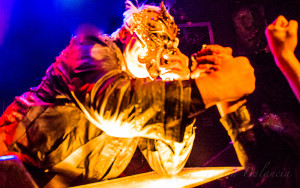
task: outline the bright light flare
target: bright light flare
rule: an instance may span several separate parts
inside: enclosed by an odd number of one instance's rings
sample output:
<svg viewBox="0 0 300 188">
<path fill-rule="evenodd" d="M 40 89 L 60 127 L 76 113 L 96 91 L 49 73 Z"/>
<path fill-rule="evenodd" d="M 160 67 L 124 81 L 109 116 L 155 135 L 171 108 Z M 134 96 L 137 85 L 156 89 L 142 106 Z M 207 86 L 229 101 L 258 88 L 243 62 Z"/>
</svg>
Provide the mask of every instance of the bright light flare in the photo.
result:
<svg viewBox="0 0 300 188">
<path fill-rule="evenodd" d="M 141 188 L 139 187 L 147 188 L 170 187 L 174 188 L 191 187 L 199 186 L 226 176 L 235 173 L 244 169 L 243 167 L 201 167 L 199 168 L 186 168 L 184 169 L 176 175 L 165 175 L 159 174 L 155 172 L 150 172 L 131 176 L 127 177 L 110 180 L 104 181 L 101 182 L 77 187 L 78 188 L 87 188 L 91 187 L 95 188 L 99 187 L 104 188 L 113 187 L 126 188 L 124 187 L 137 188 Z"/>
<path fill-rule="evenodd" d="M 10 160 L 15 159 L 16 159 L 18 158 L 14 155 L 7 155 L 3 156 L 0 156 L 0 161 Z"/>
</svg>

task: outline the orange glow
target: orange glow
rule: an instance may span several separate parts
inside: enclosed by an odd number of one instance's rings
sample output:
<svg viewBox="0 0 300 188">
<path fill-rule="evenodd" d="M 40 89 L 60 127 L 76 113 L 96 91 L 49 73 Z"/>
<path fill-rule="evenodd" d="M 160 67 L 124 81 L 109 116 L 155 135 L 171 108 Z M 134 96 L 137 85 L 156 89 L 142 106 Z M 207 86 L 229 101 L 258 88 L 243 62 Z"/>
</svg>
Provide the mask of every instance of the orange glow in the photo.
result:
<svg viewBox="0 0 300 188">
<path fill-rule="evenodd" d="M 114 187 L 123 188 L 127 187 L 134 188 L 138 188 L 142 187 L 144 188 L 173 187 L 171 188 L 193 187 L 201 185 L 213 181 L 231 174 L 235 173 L 244 169 L 243 167 L 202 167 L 198 168 L 184 168 L 181 172 L 176 175 L 165 175 L 159 174 L 155 172 L 150 172 L 131 176 L 110 180 L 103 181 L 98 183 L 91 184 L 75 187 L 78 188 L 88 188 L 92 187 L 95 188 L 99 187 L 103 188 Z"/>
</svg>

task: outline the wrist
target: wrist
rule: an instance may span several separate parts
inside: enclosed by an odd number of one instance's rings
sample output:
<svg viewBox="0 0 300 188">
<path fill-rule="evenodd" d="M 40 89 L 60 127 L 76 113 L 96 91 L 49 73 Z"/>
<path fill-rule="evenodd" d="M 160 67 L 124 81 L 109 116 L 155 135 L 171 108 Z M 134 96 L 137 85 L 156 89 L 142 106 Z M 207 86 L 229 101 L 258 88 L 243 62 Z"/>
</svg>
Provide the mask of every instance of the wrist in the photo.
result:
<svg viewBox="0 0 300 188">
<path fill-rule="evenodd" d="M 232 140 L 235 141 L 237 136 L 239 135 L 239 133 L 245 132 L 253 128 L 254 125 L 253 124 L 251 121 L 250 113 L 248 111 L 245 105 L 242 105 L 235 111 L 228 114 L 220 119 L 220 121 L 224 127 L 227 131 Z"/>
<path fill-rule="evenodd" d="M 280 52 L 273 53 L 274 58 L 276 61 L 277 66 L 279 66 L 297 57 L 295 56 L 294 51 L 290 50 L 284 50 Z"/>
<path fill-rule="evenodd" d="M 205 107 L 206 108 L 208 108 L 216 104 L 217 102 L 222 101 L 222 96 L 221 98 L 222 93 L 217 91 L 219 89 L 215 87 L 211 84 L 215 82 L 212 77 L 205 76 L 207 77 L 202 77 L 195 79 L 195 82 L 199 91 L 201 94 Z"/>
<path fill-rule="evenodd" d="M 246 99 L 241 100 L 232 102 L 221 102 L 216 104 L 217 107 L 221 117 L 227 116 L 226 115 L 236 111 L 243 105 L 246 103 Z"/>
<path fill-rule="evenodd" d="M 274 56 L 274 57 L 276 64 L 276 65 L 283 73 L 284 74 L 288 73 L 294 70 L 298 70 L 299 68 L 299 62 L 297 58 L 294 53 L 295 52 L 287 51 L 285 52 L 284 52 L 279 56 Z"/>
</svg>

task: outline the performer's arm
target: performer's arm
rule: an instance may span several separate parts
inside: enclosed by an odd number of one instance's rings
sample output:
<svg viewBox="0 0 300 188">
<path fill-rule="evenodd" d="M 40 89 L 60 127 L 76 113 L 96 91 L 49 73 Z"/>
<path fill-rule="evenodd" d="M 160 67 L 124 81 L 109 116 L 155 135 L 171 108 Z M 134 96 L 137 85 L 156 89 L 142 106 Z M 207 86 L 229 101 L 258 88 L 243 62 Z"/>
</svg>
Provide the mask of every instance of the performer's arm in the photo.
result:
<svg viewBox="0 0 300 188">
<path fill-rule="evenodd" d="M 290 86 L 299 102 L 300 102 L 300 64 L 294 53 L 298 40 L 297 34 L 298 28 L 298 22 L 294 20 L 287 21 L 285 17 L 279 16 L 273 23 L 268 26 L 266 30 L 266 34 L 269 46 L 273 55 L 277 66 L 282 72 L 286 78 Z"/>
<path fill-rule="evenodd" d="M 149 81 L 145 79 L 134 79 L 128 74 L 122 70 L 122 57 L 118 57 L 114 51 L 119 49 L 112 44 L 99 41 L 96 39 L 79 40 L 73 39 L 69 47 L 64 51 L 55 64 L 55 75 L 65 83 L 67 93 L 86 115 L 90 121 L 111 136 L 124 137 L 143 137 L 168 141 L 175 141 L 180 142 L 183 138 L 183 133 L 186 125 L 183 120 L 189 110 L 191 95 L 190 81 L 172 81 L 168 82 L 160 81 Z"/>
<path fill-rule="evenodd" d="M 215 46 L 209 46 L 207 50 L 225 50 L 226 54 L 219 54 L 218 57 L 210 56 L 202 56 L 201 59 L 206 61 L 206 63 L 212 61 L 216 58 L 221 61 L 219 64 L 220 68 L 214 72 L 208 72 L 205 76 L 195 77 L 195 82 L 192 82 L 192 103 L 190 107 L 190 117 L 197 115 L 200 109 L 194 110 L 195 104 L 200 105 L 199 100 L 203 98 L 202 105 L 202 109 L 209 107 L 223 100 L 231 100 L 238 99 L 253 91 L 255 78 L 254 79 L 253 69 L 247 59 L 242 57 L 234 58 L 231 55 L 231 50 L 232 49 L 214 45 Z M 185 139 L 183 143 L 176 143 L 164 142 L 153 140 L 145 140 L 140 147 L 152 168 L 163 173 L 176 173 L 183 167 L 189 155 L 192 148 L 192 144 L 195 136 L 193 128 L 191 126 L 186 128 Z M 195 68 L 193 73 L 197 73 L 197 68 Z"/>
<path fill-rule="evenodd" d="M 258 185 L 282 187 L 282 186 L 293 187 L 295 185 L 299 171 L 299 150 L 300 146 L 299 139 L 299 128 L 293 125 L 283 125 L 278 116 L 272 114 L 259 121 L 252 119 L 250 114 L 245 105 L 243 105 L 243 101 L 236 103 L 223 103 L 217 106 L 222 117 L 220 121 L 223 125 L 231 139 L 241 165 L 245 167 L 245 171 L 248 177 L 253 177 L 257 184 Z"/>
</svg>

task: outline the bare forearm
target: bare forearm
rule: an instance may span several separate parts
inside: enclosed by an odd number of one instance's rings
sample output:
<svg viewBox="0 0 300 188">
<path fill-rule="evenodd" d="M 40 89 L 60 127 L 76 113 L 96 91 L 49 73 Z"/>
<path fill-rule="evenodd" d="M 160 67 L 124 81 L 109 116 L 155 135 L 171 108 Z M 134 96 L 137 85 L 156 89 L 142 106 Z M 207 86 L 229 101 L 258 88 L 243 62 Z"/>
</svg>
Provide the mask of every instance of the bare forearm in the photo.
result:
<svg viewBox="0 0 300 188">
<path fill-rule="evenodd" d="M 298 60 L 293 52 L 286 52 L 279 55 L 274 55 L 274 58 L 278 67 L 282 72 L 286 78 L 297 99 L 298 99 L 298 102 L 300 102 L 300 64 Z"/>
</svg>

